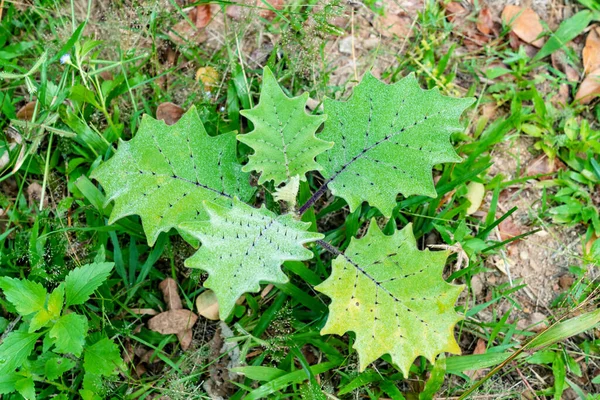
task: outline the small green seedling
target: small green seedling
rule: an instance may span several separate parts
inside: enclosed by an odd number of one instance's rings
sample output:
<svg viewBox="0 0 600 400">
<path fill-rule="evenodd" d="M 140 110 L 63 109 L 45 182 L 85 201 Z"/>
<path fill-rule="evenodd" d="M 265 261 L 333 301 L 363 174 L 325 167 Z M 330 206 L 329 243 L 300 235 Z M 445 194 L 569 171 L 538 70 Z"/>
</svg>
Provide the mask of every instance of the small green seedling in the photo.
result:
<svg viewBox="0 0 600 400">
<path fill-rule="evenodd" d="M 22 321 L 15 330 L 6 333 L 0 345 L 0 394 L 17 392 L 26 399 L 36 399 L 36 382 L 49 383 L 63 396 L 69 393 L 75 393 L 78 388 L 64 386 L 62 378 L 64 374 L 76 374 L 82 368 L 84 373 L 79 395 L 86 400 L 101 399 L 102 377 L 116 373 L 123 363 L 118 346 L 111 339 L 101 336 L 88 334 L 89 329 L 87 317 L 71 310 L 70 307 L 84 304 L 98 287 L 107 279 L 114 265 L 113 263 L 98 261 L 72 270 L 60 284 L 50 294 L 41 284 L 29 280 L 6 277 L 0 278 L 0 286 L 6 298 L 14 307 Z"/>
<path fill-rule="evenodd" d="M 332 299 L 329 316 L 321 334 L 355 332 L 361 370 L 380 356 L 388 353 L 406 376 L 413 361 L 421 354 L 433 362 L 441 352 L 459 353 L 453 333 L 454 326 L 461 318 L 454 310 L 454 304 L 462 287 L 446 283 L 441 276 L 448 251 L 433 252 L 418 250 L 410 225 L 390 236 L 384 235 L 373 220 L 365 238 L 353 240 L 344 253 L 321 240 L 325 235 L 309 231 L 310 224 L 299 219 L 327 190 L 346 201 L 352 212 L 365 201 L 379 209 L 384 216 L 391 217 L 398 194 L 437 196 L 431 172 L 435 164 L 461 161 L 450 143 L 450 134 L 464 130 L 458 119 L 474 100 L 445 97 L 436 90 L 422 90 L 412 74 L 390 86 L 367 73 L 348 102 L 325 99 L 323 116 L 306 115 L 307 94 L 291 99 L 284 94 L 270 70 L 265 68 L 259 105 L 242 113 L 254 124 L 254 131 L 236 137 L 255 151 L 245 166 L 238 164 L 234 132 L 209 137 L 194 107 L 172 126 L 145 116 L 136 136 L 128 142 L 121 142 L 115 155 L 91 174 L 105 188 L 108 202 L 115 201 L 110 222 L 132 214 L 140 215 L 149 243 L 153 244 L 160 233 L 174 228 L 192 244 L 202 242 L 199 251 L 185 262 L 188 267 L 204 269 L 210 275 L 204 286 L 213 289 L 218 298 L 220 317 L 225 320 L 232 312 L 236 301 L 244 292 L 258 292 L 260 283 L 283 283 L 289 280 L 280 267 L 286 260 L 309 260 L 314 254 L 303 246 L 315 242 L 336 255 L 331 276 L 316 288 Z M 320 171 L 326 181 L 299 209 L 280 216 L 266 208 L 254 208 L 254 190 L 249 183 L 249 172 L 260 173 L 259 184 L 271 181 L 276 185 L 284 183 L 296 187 L 311 171 Z M 314 133 L 324 122 L 324 128 L 318 139 Z"/>
</svg>

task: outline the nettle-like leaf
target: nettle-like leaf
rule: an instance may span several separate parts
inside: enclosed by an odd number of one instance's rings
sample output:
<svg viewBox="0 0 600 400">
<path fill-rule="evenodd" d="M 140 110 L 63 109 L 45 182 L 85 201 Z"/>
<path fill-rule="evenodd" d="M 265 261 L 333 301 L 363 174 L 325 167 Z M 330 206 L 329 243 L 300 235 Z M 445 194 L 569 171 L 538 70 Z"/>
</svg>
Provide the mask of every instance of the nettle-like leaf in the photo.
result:
<svg viewBox="0 0 600 400">
<path fill-rule="evenodd" d="M 236 140 L 233 132 L 212 137 L 208 135 L 194 106 L 175 124 L 169 126 L 148 116 L 144 116 L 136 136 L 128 142 L 121 141 L 118 150 L 113 157 L 95 170 L 91 176 L 101 183 L 107 194 L 107 202 L 115 201 L 109 223 L 132 214 L 140 214 L 148 241 L 152 246 L 160 232 L 167 231 L 185 221 L 207 219 L 207 214 L 202 208 L 203 201 L 207 200 L 224 206 L 230 205 L 234 195 L 243 200 L 249 200 L 255 190 L 250 186 L 248 175 L 242 172 L 236 157 Z"/>
<path fill-rule="evenodd" d="M 422 355 L 432 362 L 440 352 L 460 353 L 460 349 L 454 338 L 453 329 L 456 323 L 462 319 L 454 310 L 454 305 L 463 287 L 450 284 L 443 280 L 442 273 L 448 251 L 418 251 L 411 224 L 391 236 L 384 235 L 373 219 L 365 237 L 352 240 L 347 250 L 332 262 L 332 275 L 315 288 L 332 299 L 328 321 L 320 333 L 341 335 L 352 330 L 356 335 L 354 346 L 359 355 L 360 369 L 364 370 L 368 364 L 385 354 L 390 354 L 393 361 L 407 377 L 410 366 L 418 355 Z"/>
<path fill-rule="evenodd" d="M 332 147 L 333 143 L 324 141 L 315 137 L 316 130 L 327 118 L 323 115 L 308 115 L 305 110 L 308 93 L 292 98 L 288 98 L 279 86 L 278 82 L 269 68 L 265 66 L 259 104 L 252 109 L 239 112 L 254 124 L 254 130 L 249 133 L 237 136 L 238 140 L 253 148 L 255 153 L 249 156 L 249 162 L 243 167 L 243 171 L 256 171 L 261 173 L 258 183 L 261 184 L 272 179 L 276 185 L 289 181 L 294 175 L 299 175 L 301 180 L 306 180 L 305 173 L 309 171 L 322 169 L 315 159 L 317 155 Z"/>
<path fill-rule="evenodd" d="M 328 117 L 320 137 L 325 140 L 335 142 L 334 148 L 316 157 L 323 169 L 323 174 L 332 193 L 346 200 L 352 212 L 365 200 L 378 209 L 387 217 L 391 216 L 398 192 L 407 196 L 415 194 L 435 197 L 436 193 L 431 172 L 434 165 L 445 162 L 461 162 L 449 140 L 449 134 L 463 130 L 459 122 L 460 115 L 475 100 L 453 98 L 441 95 L 437 89 L 422 90 L 412 74 L 392 85 L 386 84 L 367 73 L 348 101 L 344 102 L 326 99 L 323 107 Z"/>
<path fill-rule="evenodd" d="M 184 262 L 187 267 L 203 269 L 209 273 L 209 278 L 204 282 L 204 286 L 212 289 L 216 294 L 219 304 L 219 315 L 223 320 L 231 313 L 238 298 L 246 292 L 256 292 L 260 290 L 259 282 L 282 283 L 288 282 L 288 278 L 282 271 L 280 267 L 284 261 L 312 259 L 313 253 L 302 245 L 323 238 L 322 234 L 306 231 L 311 224 L 296 220 L 292 215 L 277 215 L 265 208 L 255 209 L 235 199 L 232 208 L 226 208 L 210 203 L 204 205 L 210 216 L 210 221 L 185 223 L 179 227 L 201 241 L 203 246 L 190 258 Z"/>
</svg>

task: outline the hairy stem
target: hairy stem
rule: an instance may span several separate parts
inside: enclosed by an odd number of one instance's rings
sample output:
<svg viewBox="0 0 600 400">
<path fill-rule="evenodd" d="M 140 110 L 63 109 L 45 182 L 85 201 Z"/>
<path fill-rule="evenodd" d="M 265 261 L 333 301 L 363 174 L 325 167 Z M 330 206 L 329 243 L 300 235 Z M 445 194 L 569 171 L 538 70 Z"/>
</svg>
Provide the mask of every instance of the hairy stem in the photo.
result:
<svg viewBox="0 0 600 400">
<path fill-rule="evenodd" d="M 298 211 L 298 215 L 301 217 L 309 208 L 313 206 L 316 201 L 326 192 L 328 184 L 331 182 L 331 178 L 323 184 L 300 208 Z"/>
<path fill-rule="evenodd" d="M 337 256 L 338 255 L 342 254 L 342 251 L 328 243 L 322 240 L 317 240 L 316 243 L 324 249 Z"/>
</svg>

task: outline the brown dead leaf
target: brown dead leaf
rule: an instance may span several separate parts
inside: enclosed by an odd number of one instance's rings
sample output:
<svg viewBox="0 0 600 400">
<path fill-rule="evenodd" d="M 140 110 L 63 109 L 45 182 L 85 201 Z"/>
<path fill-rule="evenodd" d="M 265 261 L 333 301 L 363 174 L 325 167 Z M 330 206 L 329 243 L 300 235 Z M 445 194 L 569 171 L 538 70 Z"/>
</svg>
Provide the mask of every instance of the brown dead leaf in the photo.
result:
<svg viewBox="0 0 600 400">
<path fill-rule="evenodd" d="M 591 29 L 586 39 L 585 46 L 582 52 L 583 63 L 584 67 L 584 71 L 587 75 L 592 71 L 596 70 L 600 68 L 600 27 L 598 26 L 593 29 Z"/>
<path fill-rule="evenodd" d="M 188 14 L 189 21 L 184 19 L 173 26 L 169 35 L 170 39 L 175 43 L 180 45 L 189 44 L 198 44 L 206 41 L 207 37 L 206 33 L 204 29 L 210 20 L 211 14 L 210 5 L 201 5 L 192 9 Z M 208 7 L 207 11 L 204 7 Z"/>
<path fill-rule="evenodd" d="M 521 231 L 517 225 L 513 221 L 510 217 L 502 221 L 498 226 L 498 231 L 500 235 L 500 240 L 504 241 L 512 238 L 517 236 L 521 234 Z M 515 242 L 510 242 L 513 243 Z"/>
<path fill-rule="evenodd" d="M 19 109 L 19 110 L 16 115 L 19 120 L 31 121 L 37 102 L 36 100 L 29 102 Z"/>
<path fill-rule="evenodd" d="M 554 158 L 554 160 L 550 160 L 544 153 L 529 162 L 525 172 L 526 176 L 545 175 L 551 174 L 557 171 L 557 170 L 566 168 L 564 164 L 558 158 Z M 551 179 L 551 176 L 547 176 L 543 177 L 540 177 L 539 180 L 546 180 Z"/>
<path fill-rule="evenodd" d="M 168 102 L 164 102 L 159 105 L 156 112 L 156 119 L 165 121 L 166 125 L 172 125 L 176 123 L 181 117 L 184 113 L 184 109 L 174 103 Z"/>
<path fill-rule="evenodd" d="M 382 17 L 378 17 L 376 21 L 376 28 L 379 33 L 383 36 L 389 38 L 396 36 L 403 38 L 412 36 L 412 28 L 411 30 L 412 21 L 409 17 L 391 13 L 385 15 Z"/>
<path fill-rule="evenodd" d="M 256 6 L 262 10 L 259 13 L 260 17 L 270 20 L 276 16 L 276 13 L 267 6 L 263 0 L 256 0 Z M 266 0 L 267 3 L 271 5 L 274 9 L 278 10 L 282 10 L 284 5 L 284 0 Z"/>
<path fill-rule="evenodd" d="M 183 308 L 182 303 L 180 297 L 178 293 L 178 288 L 177 283 L 174 279 L 170 278 L 166 278 L 159 284 L 159 288 L 163 294 L 163 297 L 166 304 L 167 310 L 178 310 Z"/>
<path fill-rule="evenodd" d="M 203 28 L 207 26 L 211 20 L 212 15 L 211 12 L 210 4 L 206 4 L 202 5 L 198 5 L 193 11 L 196 12 L 192 14 L 190 11 L 190 19 L 195 22 L 195 26 L 199 29 Z"/>
<path fill-rule="evenodd" d="M 148 321 L 148 327 L 152 330 L 164 334 L 177 334 L 191 328 L 196 322 L 199 317 L 189 310 L 183 309 L 177 310 L 170 310 L 159 314 Z"/>
<path fill-rule="evenodd" d="M 532 9 L 511 5 L 507 5 L 504 9 L 501 16 L 503 23 L 511 26 L 511 31 L 515 33 L 521 40 L 534 46 L 539 48 L 544 44 L 545 40 L 542 38 L 537 38 L 542 34 L 544 30 L 537 13 Z"/>
<path fill-rule="evenodd" d="M 494 24 L 491 12 L 488 8 L 482 8 L 478 16 L 476 26 L 479 31 L 485 35 L 491 35 L 494 31 Z"/>
<path fill-rule="evenodd" d="M 580 85 L 578 90 L 575 96 L 575 100 L 583 104 L 586 104 L 592 101 L 596 96 L 600 95 L 600 68 L 595 70 L 588 74 Z"/>
<path fill-rule="evenodd" d="M 451 2 L 443 5 L 448 21 L 453 22 L 458 18 L 463 18 L 468 15 L 469 11 L 458 2 Z"/>
<path fill-rule="evenodd" d="M 181 347 L 184 351 L 186 350 L 190 347 L 193 340 L 193 333 L 192 329 L 186 329 L 185 331 L 179 332 L 176 334 L 178 338 Z"/>
</svg>

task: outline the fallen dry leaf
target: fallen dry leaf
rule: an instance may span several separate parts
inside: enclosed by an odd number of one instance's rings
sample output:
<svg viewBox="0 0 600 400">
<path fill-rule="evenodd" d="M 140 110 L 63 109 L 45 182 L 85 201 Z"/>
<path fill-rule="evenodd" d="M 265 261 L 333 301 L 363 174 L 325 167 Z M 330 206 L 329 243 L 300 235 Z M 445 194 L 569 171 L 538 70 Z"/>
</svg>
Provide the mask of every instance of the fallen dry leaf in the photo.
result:
<svg viewBox="0 0 600 400">
<path fill-rule="evenodd" d="M 219 320 L 219 305 L 216 296 L 212 290 L 204 290 L 196 299 L 196 308 L 198 313 L 204 317 L 210 320 Z"/>
<path fill-rule="evenodd" d="M 451 2 L 443 5 L 448 21 L 452 22 L 459 17 L 465 17 L 470 12 L 458 2 Z"/>
<path fill-rule="evenodd" d="M 551 53 L 551 58 L 552 66 L 565 74 L 569 82 L 577 82 L 580 80 L 580 76 L 577 70 L 570 65 L 568 61 L 568 58 L 565 52 L 561 50 Z"/>
<path fill-rule="evenodd" d="M 165 121 L 166 125 L 172 125 L 176 123 L 181 117 L 184 113 L 184 109 L 174 103 L 168 102 L 164 102 L 159 105 L 156 112 L 156 119 Z"/>
<path fill-rule="evenodd" d="M 190 328 L 176 334 L 181 347 L 184 351 L 188 349 L 191 345 L 193 340 L 193 332 L 191 328 Z"/>
<path fill-rule="evenodd" d="M 468 193 L 467 191 L 466 197 L 471 203 L 469 207 L 466 212 L 467 215 L 471 215 L 477 211 L 480 207 L 482 203 L 485 193 L 485 186 L 478 182 L 470 182 L 467 187 Z"/>
<path fill-rule="evenodd" d="M 210 67 L 202 67 L 197 70 L 195 78 L 196 78 L 196 81 L 204 83 L 204 89 L 208 92 L 212 90 L 218 84 L 219 78 L 219 73 L 214 68 L 209 66 Z"/>
<path fill-rule="evenodd" d="M 596 96 L 600 95 L 600 68 L 595 70 L 588 74 L 580 85 L 578 90 L 575 96 L 575 100 L 583 104 L 586 104 L 593 100 Z"/>
<path fill-rule="evenodd" d="M 29 102 L 19 109 L 19 110 L 16 115 L 19 120 L 31 121 L 37 102 L 36 100 Z"/>
<path fill-rule="evenodd" d="M 558 158 L 554 158 L 554 160 L 550 160 L 545 154 L 541 154 L 541 155 L 532 160 L 528 165 L 525 171 L 526 176 L 545 175 L 551 174 L 557 171 L 557 170 L 566 168 L 564 164 Z M 551 179 L 551 176 L 545 176 L 538 179 L 543 180 Z"/>
<path fill-rule="evenodd" d="M 476 26 L 479 31 L 485 35 L 491 35 L 494 31 L 494 24 L 491 12 L 488 8 L 482 8 L 479 14 L 477 19 Z"/>
<path fill-rule="evenodd" d="M 260 17 L 270 20 L 275 17 L 276 13 L 267 6 L 263 0 L 256 0 L 256 6 L 262 10 L 259 13 Z M 267 3 L 271 5 L 274 9 L 278 10 L 282 10 L 284 5 L 284 0 L 266 0 Z"/>
<path fill-rule="evenodd" d="M 396 14 L 387 14 L 382 17 L 378 17 L 376 21 L 376 28 L 379 33 L 383 36 L 389 38 L 393 37 L 394 35 L 401 38 L 410 37 L 412 34 L 412 28 L 411 30 L 412 21 L 409 17 L 403 16 Z"/>
<path fill-rule="evenodd" d="M 525 8 L 508 4 L 504 9 L 501 16 L 503 23 L 511 26 L 511 31 L 519 37 L 523 41 L 539 48 L 544 44 L 544 38 L 538 38 L 543 32 L 543 27 L 540 21 L 538 14 L 530 8 Z"/>
<path fill-rule="evenodd" d="M 515 224 L 511 218 L 507 218 L 501 222 L 498 226 L 498 231 L 500 236 L 500 240 L 504 241 L 512 238 L 517 236 L 521 234 L 519 227 Z M 515 242 L 510 242 L 513 243 Z"/>
<path fill-rule="evenodd" d="M 180 309 L 178 310 L 170 310 L 159 314 L 148 321 L 148 325 L 149 329 L 164 334 L 177 334 L 191 328 L 196 322 L 198 318 L 192 311 L 184 309 Z"/>
<path fill-rule="evenodd" d="M 167 310 L 178 310 L 183 308 L 182 303 L 180 297 L 178 293 L 178 288 L 177 284 L 175 280 L 171 278 L 166 278 L 159 284 L 159 288 L 163 294 L 163 297 L 166 304 Z"/>
<path fill-rule="evenodd" d="M 196 28 L 200 29 L 206 27 L 210 21 L 212 16 L 211 11 L 210 4 L 200 5 L 196 6 L 195 11 L 190 17 L 191 20 L 195 22 Z"/>
<path fill-rule="evenodd" d="M 600 27 L 597 26 L 593 29 L 591 29 L 586 39 L 585 46 L 582 52 L 583 63 L 584 67 L 584 72 L 587 74 L 591 72 L 600 68 Z"/>
</svg>

